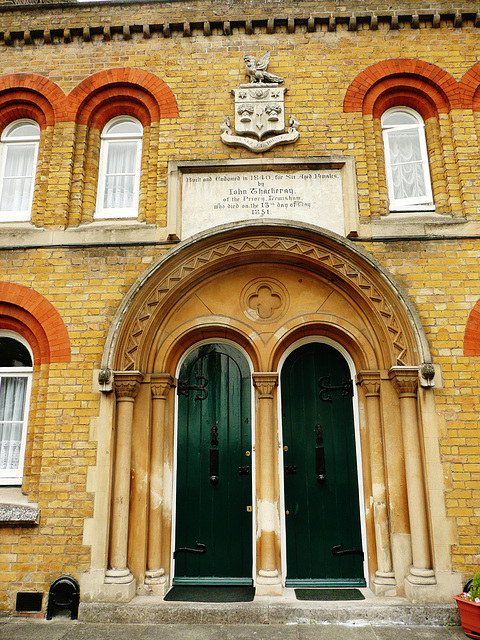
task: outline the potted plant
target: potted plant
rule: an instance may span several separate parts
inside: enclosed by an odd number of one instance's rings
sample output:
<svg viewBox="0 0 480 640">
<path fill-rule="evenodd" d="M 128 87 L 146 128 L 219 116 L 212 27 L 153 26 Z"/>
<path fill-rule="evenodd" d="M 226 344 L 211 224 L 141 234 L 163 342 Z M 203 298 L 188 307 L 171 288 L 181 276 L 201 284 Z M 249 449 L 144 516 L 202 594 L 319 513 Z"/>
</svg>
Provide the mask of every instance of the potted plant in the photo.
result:
<svg viewBox="0 0 480 640">
<path fill-rule="evenodd" d="M 464 588 L 464 592 L 454 597 L 456 601 L 460 616 L 462 628 L 465 634 L 471 638 L 480 640 L 480 571 L 477 571 L 472 580 L 467 583 Z"/>
</svg>

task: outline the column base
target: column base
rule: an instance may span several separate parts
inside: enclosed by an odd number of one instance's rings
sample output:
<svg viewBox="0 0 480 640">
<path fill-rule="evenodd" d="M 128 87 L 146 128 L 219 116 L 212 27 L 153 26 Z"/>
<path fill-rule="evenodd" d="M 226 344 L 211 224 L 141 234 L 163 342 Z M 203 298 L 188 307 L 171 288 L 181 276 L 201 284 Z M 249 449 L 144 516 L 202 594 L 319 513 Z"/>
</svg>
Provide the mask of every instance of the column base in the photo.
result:
<svg viewBox="0 0 480 640">
<path fill-rule="evenodd" d="M 397 589 L 396 584 L 395 577 L 393 572 L 385 572 L 377 571 L 371 583 L 371 588 L 374 594 L 378 596 L 388 596 L 392 597 L 397 595 Z"/>
<path fill-rule="evenodd" d="M 161 596 L 165 596 L 168 589 L 168 579 L 163 568 L 156 570 L 147 570 L 145 576 L 145 587 L 148 592 L 153 595 L 157 595 Z"/>
<path fill-rule="evenodd" d="M 435 572 L 431 569 L 420 569 L 412 566 L 406 579 L 410 583 L 413 585 L 427 585 L 436 584 Z"/>
<path fill-rule="evenodd" d="M 81 592 L 81 600 L 84 602 L 129 602 L 135 597 L 136 587 L 136 582 L 132 574 L 128 571 L 131 577 L 130 582 L 118 583 L 110 582 L 106 583 L 106 577 L 105 570 L 99 569 L 92 569 L 89 573 L 84 573 L 79 576 Z M 113 579 L 113 576 L 108 577 Z"/>
<path fill-rule="evenodd" d="M 414 567 L 411 567 L 409 575 L 405 578 L 405 596 L 414 604 L 426 602 L 435 601 L 435 593 L 437 589 L 435 574 L 433 570 L 423 569 L 418 569 Z"/>
<path fill-rule="evenodd" d="M 282 596 L 283 590 L 280 577 L 277 570 L 260 570 L 257 577 L 256 584 L 256 589 L 255 596 Z"/>
<path fill-rule="evenodd" d="M 105 584 L 129 584 L 134 578 L 129 569 L 125 568 L 126 569 L 108 569 L 105 574 Z"/>
</svg>

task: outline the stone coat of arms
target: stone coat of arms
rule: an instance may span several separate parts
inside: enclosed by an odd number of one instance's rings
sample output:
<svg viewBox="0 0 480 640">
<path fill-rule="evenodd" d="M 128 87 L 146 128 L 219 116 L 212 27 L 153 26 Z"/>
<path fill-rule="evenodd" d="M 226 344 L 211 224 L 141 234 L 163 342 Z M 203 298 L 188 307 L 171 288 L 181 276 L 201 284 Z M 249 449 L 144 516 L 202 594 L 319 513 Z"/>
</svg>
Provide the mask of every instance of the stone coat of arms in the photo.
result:
<svg viewBox="0 0 480 640">
<path fill-rule="evenodd" d="M 222 126 L 221 140 L 229 146 L 243 146 L 257 153 L 266 151 L 275 146 L 292 143 L 298 139 L 299 135 L 297 130 L 298 124 L 296 118 L 290 117 L 288 131 L 285 130 L 284 98 L 287 88 L 278 86 L 285 80 L 267 71 L 270 55 L 269 51 L 256 61 L 255 56 L 245 55 L 244 59 L 246 66 L 246 74 L 250 79 L 250 83 L 241 85 L 232 91 L 235 98 L 235 115 L 234 134 L 231 127 L 230 116 L 226 117 Z"/>
</svg>

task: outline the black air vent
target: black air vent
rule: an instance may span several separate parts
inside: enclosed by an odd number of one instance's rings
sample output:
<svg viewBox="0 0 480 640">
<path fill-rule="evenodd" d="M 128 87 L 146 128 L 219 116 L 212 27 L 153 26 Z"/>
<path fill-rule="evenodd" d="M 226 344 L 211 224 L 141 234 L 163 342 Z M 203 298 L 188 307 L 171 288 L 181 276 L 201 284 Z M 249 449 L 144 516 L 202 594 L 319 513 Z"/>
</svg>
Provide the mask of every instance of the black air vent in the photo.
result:
<svg viewBox="0 0 480 640">
<path fill-rule="evenodd" d="M 43 593 L 39 592 L 18 592 L 16 596 L 16 612 L 40 612 L 42 608 Z"/>
</svg>

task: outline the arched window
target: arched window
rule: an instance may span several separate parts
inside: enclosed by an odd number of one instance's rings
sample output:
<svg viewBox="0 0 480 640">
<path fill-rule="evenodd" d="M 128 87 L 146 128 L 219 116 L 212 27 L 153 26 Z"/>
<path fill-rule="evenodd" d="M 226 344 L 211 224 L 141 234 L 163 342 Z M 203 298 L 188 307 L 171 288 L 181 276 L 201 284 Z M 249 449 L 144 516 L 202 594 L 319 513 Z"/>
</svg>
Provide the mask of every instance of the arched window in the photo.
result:
<svg viewBox="0 0 480 640">
<path fill-rule="evenodd" d="M 381 117 L 385 155 L 385 165 L 390 211 L 412 211 L 433 210 L 434 208 L 425 134 L 425 128 L 423 120 L 417 112 L 407 107 L 396 107 L 387 110 Z"/>
<path fill-rule="evenodd" d="M 15 121 L 5 128 L 0 139 L 0 221 L 30 221 L 40 135 L 40 126 L 33 120 L 22 119 Z"/>
<path fill-rule="evenodd" d="M 101 143 L 98 184 L 95 218 L 115 218 L 136 217 L 138 213 L 138 207 L 141 155 L 143 128 L 140 122 L 133 118 L 125 116 L 113 118 L 104 128 L 101 135 Z"/>
<path fill-rule="evenodd" d="M 27 342 L 19 335 L 11 331 L 0 331 L 0 484 L 9 485 L 21 484 L 22 480 L 26 440 L 33 361 L 32 355 Z"/>
</svg>

